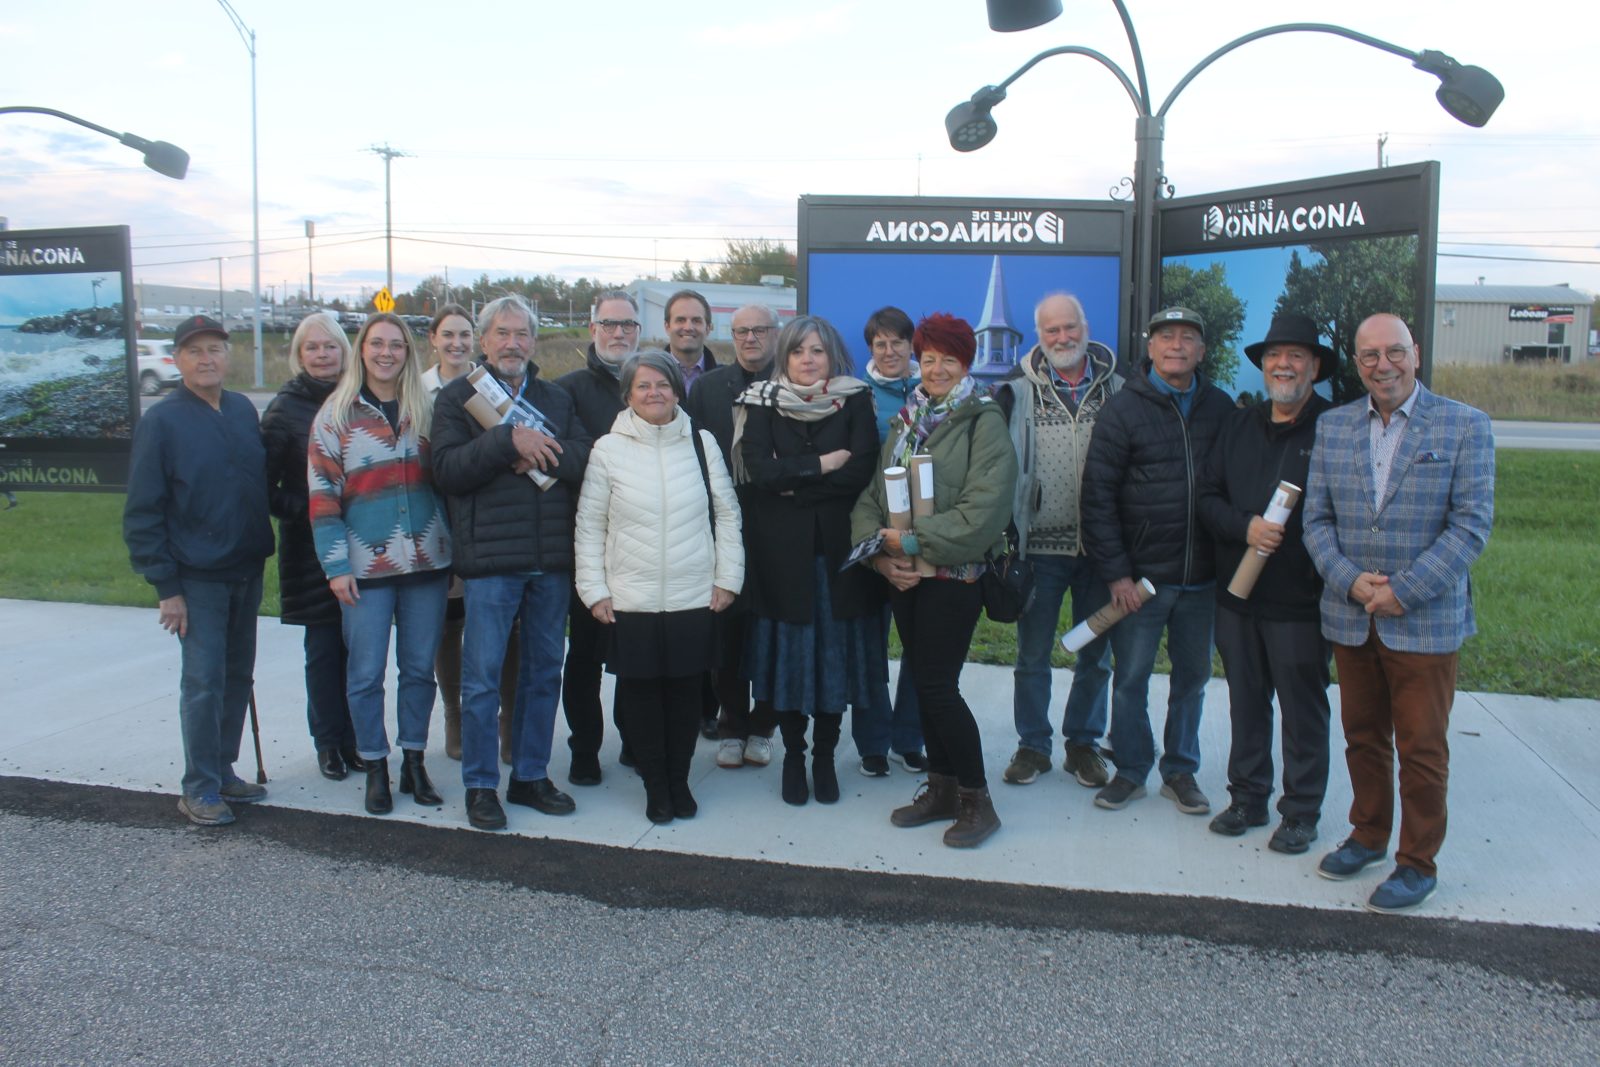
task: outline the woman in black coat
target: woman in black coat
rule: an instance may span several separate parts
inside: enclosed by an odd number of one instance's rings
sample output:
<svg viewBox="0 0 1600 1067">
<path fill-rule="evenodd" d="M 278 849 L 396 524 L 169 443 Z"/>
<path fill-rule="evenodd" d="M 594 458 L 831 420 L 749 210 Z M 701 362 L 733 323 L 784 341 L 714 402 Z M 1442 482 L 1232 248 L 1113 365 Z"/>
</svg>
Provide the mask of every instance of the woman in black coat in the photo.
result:
<svg viewBox="0 0 1600 1067">
<path fill-rule="evenodd" d="M 832 803 L 840 797 L 833 756 L 845 707 L 869 704 L 873 685 L 885 684 L 886 652 L 878 618 L 884 595 L 882 582 L 862 567 L 839 572 L 850 551 L 849 511 L 876 469 L 878 434 L 870 386 L 851 375 L 852 366 L 839 334 L 826 320 L 809 316 L 793 319 L 779 334 L 773 377 L 752 383 L 737 400 L 734 450 L 738 479 L 749 487 L 744 517 L 747 549 L 746 588 L 754 620 L 744 660 L 754 699 L 769 701 L 775 709 L 786 749 L 781 793 L 788 804 L 804 804 L 809 797 L 805 762 L 807 717 L 812 721 L 811 789 L 819 802 Z"/>
<path fill-rule="evenodd" d="M 339 604 L 332 594 L 316 553 L 308 517 L 307 444 L 314 417 L 337 383 L 352 349 L 338 321 L 326 313 L 316 313 L 301 321 L 290 341 L 291 365 L 299 372 L 282 387 L 262 416 L 261 429 L 265 445 L 270 510 L 279 520 L 278 564 L 282 623 L 304 627 L 307 718 L 321 773 L 330 780 L 344 780 L 349 770 L 365 770 L 365 762 L 357 755 L 354 733 L 346 698 L 346 655 Z"/>
</svg>

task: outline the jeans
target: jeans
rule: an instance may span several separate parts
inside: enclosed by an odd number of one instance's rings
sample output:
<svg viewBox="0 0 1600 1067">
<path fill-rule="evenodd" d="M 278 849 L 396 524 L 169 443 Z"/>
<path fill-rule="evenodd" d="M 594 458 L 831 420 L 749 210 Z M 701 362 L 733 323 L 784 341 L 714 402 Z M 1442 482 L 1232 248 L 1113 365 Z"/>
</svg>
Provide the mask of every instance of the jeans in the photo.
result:
<svg viewBox="0 0 1600 1067">
<path fill-rule="evenodd" d="M 182 788 L 186 797 L 216 796 L 239 753 L 245 716 L 253 684 L 256 641 L 257 612 L 262 594 L 262 576 L 235 582 L 181 580 L 187 611 L 187 633 L 180 640 L 182 654 L 179 713 L 185 763 Z"/>
<path fill-rule="evenodd" d="M 1035 579 L 1035 602 L 1017 622 L 1017 658 L 1014 673 L 1014 721 L 1020 745 L 1048 756 L 1053 746 L 1049 713 L 1052 679 L 1050 656 L 1056 646 L 1062 598 L 1070 592 L 1072 625 L 1076 625 L 1110 601 L 1109 588 L 1096 577 L 1088 556 L 1038 555 L 1030 557 Z M 1108 711 L 1108 692 L 1111 673 L 1109 635 L 1101 635 L 1079 651 L 1066 704 L 1062 733 L 1067 745 L 1096 745 L 1105 730 Z"/>
<path fill-rule="evenodd" d="M 355 749 L 355 737 L 347 699 L 347 653 L 341 623 L 307 624 L 304 635 L 305 681 L 309 732 L 317 749 Z"/>
<path fill-rule="evenodd" d="M 464 787 L 494 789 L 499 785 L 498 736 L 499 684 L 511 623 L 520 618 L 520 662 L 512 724 L 512 777 L 523 782 L 547 778 L 556 710 L 560 702 L 565 620 L 572 586 L 569 573 L 538 573 L 468 578 L 465 582 L 466 621 L 462 657 L 462 774 Z"/>
<path fill-rule="evenodd" d="M 851 725 L 852 737 L 860 756 L 885 755 L 891 750 L 898 753 L 920 753 L 923 748 L 921 720 L 909 659 L 903 649 L 900 669 L 894 699 L 891 705 L 887 683 L 873 684 L 871 704 L 866 707 L 852 706 Z M 881 612 L 881 630 L 885 649 L 892 613 L 890 606 L 886 603 Z"/>
<path fill-rule="evenodd" d="M 442 632 L 448 587 L 448 571 L 435 571 L 364 586 L 357 582 L 359 598 L 353 606 L 341 605 L 347 657 L 347 696 L 359 755 L 366 760 L 385 760 L 390 752 L 384 717 L 384 681 L 388 660 L 391 622 L 396 633 L 395 656 L 398 669 L 397 704 L 397 741 L 402 750 L 424 751 L 427 744 L 429 723 L 437 692 L 433 663 Z"/>
<path fill-rule="evenodd" d="M 1111 629 L 1109 634 L 1115 659 L 1110 736 L 1118 776 L 1143 784 L 1155 762 L 1153 735 L 1148 712 L 1148 686 L 1163 631 L 1167 634 L 1171 672 L 1160 771 L 1164 781 L 1182 773 L 1195 774 L 1200 766 L 1198 736 L 1205 686 L 1209 678 L 1215 609 L 1214 584 L 1196 587 L 1157 585 L 1157 595 Z"/>
</svg>

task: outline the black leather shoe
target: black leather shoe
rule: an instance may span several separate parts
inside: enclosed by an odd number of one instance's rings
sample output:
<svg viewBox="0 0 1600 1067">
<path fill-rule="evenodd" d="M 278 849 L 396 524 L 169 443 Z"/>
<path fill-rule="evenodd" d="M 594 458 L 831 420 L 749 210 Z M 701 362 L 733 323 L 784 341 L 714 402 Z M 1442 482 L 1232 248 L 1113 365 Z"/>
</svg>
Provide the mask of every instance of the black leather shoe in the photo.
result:
<svg viewBox="0 0 1600 1067">
<path fill-rule="evenodd" d="M 466 805 L 469 822 L 474 828 L 482 830 L 495 830 L 504 829 L 507 824 L 506 816 L 494 789 L 482 788 L 467 789 L 466 798 Z"/>
<path fill-rule="evenodd" d="M 628 744 L 624 741 L 621 747 L 619 758 L 619 762 L 622 766 L 632 768 L 636 766 L 636 761 Z"/>
<path fill-rule="evenodd" d="M 388 766 L 386 759 L 366 761 L 366 771 L 365 810 L 372 814 L 386 814 L 391 812 L 393 807 Z"/>
<path fill-rule="evenodd" d="M 592 754 L 583 755 L 574 753 L 572 760 L 568 778 L 571 785 L 578 786 L 590 786 L 599 785 L 602 780 L 602 770 L 597 756 Z"/>
<path fill-rule="evenodd" d="M 675 817 L 683 819 L 693 818 L 697 814 L 698 804 L 689 789 L 687 782 L 675 782 L 668 784 L 672 812 Z"/>
<path fill-rule="evenodd" d="M 318 748 L 317 753 L 317 758 L 319 769 L 323 777 L 333 781 L 342 781 L 348 776 L 349 770 L 345 761 L 337 748 Z"/>
<path fill-rule="evenodd" d="M 402 767 L 399 784 L 399 791 L 403 794 L 411 794 L 416 803 L 426 806 L 436 806 L 442 804 L 442 799 L 433 786 L 424 767 L 424 752 L 415 750 L 404 750 Z"/>
<path fill-rule="evenodd" d="M 340 746 L 339 753 L 348 770 L 354 773 L 360 773 L 368 770 L 368 761 L 360 757 L 354 745 Z"/>
<path fill-rule="evenodd" d="M 718 718 L 714 715 L 708 718 L 702 718 L 700 728 L 700 734 L 705 739 L 715 741 L 718 739 Z"/>
<path fill-rule="evenodd" d="M 512 778 L 507 789 L 506 802 L 529 806 L 547 815 L 566 815 L 575 812 L 576 805 L 570 796 L 561 791 L 547 778 L 525 781 Z"/>
</svg>

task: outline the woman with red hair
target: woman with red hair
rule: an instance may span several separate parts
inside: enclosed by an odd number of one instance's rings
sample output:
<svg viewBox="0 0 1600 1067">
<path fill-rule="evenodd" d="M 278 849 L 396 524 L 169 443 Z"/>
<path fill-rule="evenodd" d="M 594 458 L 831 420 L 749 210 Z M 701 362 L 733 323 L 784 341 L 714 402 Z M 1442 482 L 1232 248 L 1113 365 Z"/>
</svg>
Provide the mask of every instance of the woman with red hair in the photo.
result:
<svg viewBox="0 0 1600 1067">
<path fill-rule="evenodd" d="M 1005 418 L 992 398 L 969 376 L 977 342 L 969 323 L 945 313 L 925 317 L 912 336 L 923 380 L 891 423 L 879 459 L 880 470 L 856 503 L 851 519 L 853 543 L 882 536 L 882 548 L 870 563 L 891 585 L 893 614 L 918 697 L 929 765 L 928 778 L 909 805 L 893 810 L 890 821 L 901 828 L 953 821 L 942 838 L 949 847 L 975 847 L 1000 827 L 987 787 L 979 729 L 959 689 L 960 675 L 983 602 L 978 584 L 988 552 L 1002 553 L 1017 469 Z M 914 454 L 932 457 L 935 509 L 906 532 L 891 529 L 882 467 L 908 467 Z M 932 577 L 918 575 L 917 559 L 936 568 Z"/>
</svg>

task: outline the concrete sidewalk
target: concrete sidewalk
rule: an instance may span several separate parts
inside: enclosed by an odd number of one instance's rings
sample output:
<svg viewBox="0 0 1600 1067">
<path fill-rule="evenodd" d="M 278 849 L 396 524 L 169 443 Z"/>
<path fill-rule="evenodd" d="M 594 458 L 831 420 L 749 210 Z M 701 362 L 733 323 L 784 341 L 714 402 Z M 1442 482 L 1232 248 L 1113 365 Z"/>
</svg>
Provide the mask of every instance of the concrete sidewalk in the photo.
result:
<svg viewBox="0 0 1600 1067">
<path fill-rule="evenodd" d="M 552 818 L 510 806 L 510 833 L 678 853 L 1076 889 L 1180 895 L 1353 911 L 1387 872 L 1384 866 L 1351 883 L 1332 883 L 1315 875 L 1316 859 L 1344 837 L 1350 797 L 1336 713 L 1333 767 L 1319 840 L 1305 857 L 1286 857 L 1267 850 L 1268 829 L 1230 840 L 1207 832 L 1208 819 L 1183 815 L 1155 792 L 1118 813 L 1094 808 L 1092 793 L 1056 769 L 1028 787 L 1005 786 L 999 776 L 1014 747 L 1009 669 L 969 665 L 963 675 L 963 692 L 978 715 L 1001 831 L 978 851 L 944 849 L 936 827 L 899 831 L 886 820 L 890 808 L 908 801 L 918 780 L 897 768 L 887 780 L 862 778 L 847 739 L 839 752 L 842 803 L 792 808 L 778 798 L 778 767 L 725 771 L 713 766 L 714 745 L 700 743 L 692 776 L 700 817 L 655 828 L 644 819 L 642 787 L 616 760 L 616 740 L 609 730 L 602 758 L 606 781 L 596 788 L 570 788 L 579 810 L 568 818 Z M 1600 931 L 1600 702 L 1461 693 L 1452 716 L 1451 834 L 1440 857 L 1441 885 L 1418 915 Z M 182 766 L 177 724 L 178 649 L 157 624 L 155 610 L 0 600 L 0 774 L 176 794 Z M 264 617 L 260 622 L 256 683 L 270 804 L 364 818 L 361 774 L 336 784 L 319 776 L 305 725 L 301 630 Z M 394 818 L 469 831 L 457 764 L 445 758 L 438 715 L 427 762 L 445 805 L 420 809 L 397 792 Z M 1225 766 L 1229 735 L 1225 686 L 1214 680 L 1207 690 L 1200 783 L 1218 811 L 1226 803 Z M 558 716 L 553 778 L 565 788 L 565 726 Z M 1157 737 L 1165 701 L 1165 676 L 1156 676 L 1150 690 Z M 1053 697 L 1057 726 L 1070 675 L 1058 670 Z M 248 727 L 240 775 L 254 777 Z"/>
</svg>

